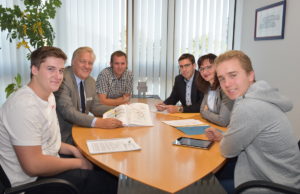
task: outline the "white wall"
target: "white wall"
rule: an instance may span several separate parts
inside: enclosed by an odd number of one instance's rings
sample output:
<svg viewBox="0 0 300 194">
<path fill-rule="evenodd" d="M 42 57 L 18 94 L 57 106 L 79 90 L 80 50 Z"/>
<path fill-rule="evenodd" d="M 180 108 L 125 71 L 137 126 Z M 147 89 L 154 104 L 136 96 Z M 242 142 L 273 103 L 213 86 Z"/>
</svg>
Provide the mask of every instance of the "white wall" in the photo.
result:
<svg viewBox="0 0 300 194">
<path fill-rule="evenodd" d="M 235 49 L 239 49 L 243 51 L 251 58 L 256 75 L 256 79 L 259 80 L 263 79 L 269 82 L 274 87 L 278 88 L 280 92 L 287 96 L 292 100 L 294 107 L 292 111 L 288 113 L 288 117 L 293 125 L 296 135 L 300 137 L 300 72 L 300 14 L 299 10 L 300 6 L 300 0 L 287 0 L 286 14 L 284 39 L 272 40 L 254 41 L 255 9 L 280 1 L 278 0 L 238 0 L 238 3 L 243 11 L 239 11 L 237 16 L 241 21 L 241 23 L 238 22 L 242 28 L 237 27 L 240 31 L 237 35 L 236 45 Z"/>
</svg>

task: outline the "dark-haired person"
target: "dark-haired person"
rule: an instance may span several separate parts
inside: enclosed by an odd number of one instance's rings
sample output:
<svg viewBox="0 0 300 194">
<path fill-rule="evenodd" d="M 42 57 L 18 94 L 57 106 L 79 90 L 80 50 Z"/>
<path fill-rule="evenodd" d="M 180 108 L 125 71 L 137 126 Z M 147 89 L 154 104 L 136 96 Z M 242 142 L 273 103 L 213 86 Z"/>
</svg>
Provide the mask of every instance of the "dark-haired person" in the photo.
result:
<svg viewBox="0 0 300 194">
<path fill-rule="evenodd" d="M 195 113 L 199 112 L 203 96 L 202 92 L 198 91 L 197 86 L 197 77 L 199 76 L 199 72 L 194 68 L 196 68 L 195 59 L 193 55 L 186 53 L 180 56 L 178 60 L 181 75 L 176 76 L 174 85 L 171 93 L 169 97 L 163 102 L 156 104 L 157 111 L 162 111 L 166 110 L 170 113 L 176 113 L 180 112 L 189 113 Z M 181 105 L 179 106 L 175 105 L 180 101 Z"/>
<path fill-rule="evenodd" d="M 115 51 L 111 56 L 110 62 L 110 66 L 102 70 L 97 77 L 96 86 L 97 93 L 101 103 L 106 105 L 115 106 L 127 103 L 129 102 L 132 93 L 133 85 L 133 76 L 132 72 L 127 69 L 128 65 L 127 64 L 127 55 L 122 51 Z"/>
<path fill-rule="evenodd" d="M 67 180 L 73 183 L 79 189 L 81 193 L 116 193 L 117 185 L 117 181 L 112 185 L 108 182 L 110 178 L 102 175 L 101 173 L 92 170 L 93 166 L 88 160 L 84 158 L 80 151 L 72 145 L 61 142 L 61 137 L 60 130 L 56 113 L 56 107 L 55 98 L 53 94 L 59 87 L 63 80 L 64 65 L 67 58 L 65 54 L 61 49 L 53 47 L 42 47 L 32 52 L 31 57 L 31 79 L 29 83 L 21 88 L 9 97 L 0 110 L 0 163 L 6 174 L 12 186 L 28 183 L 37 180 L 45 178 L 59 178 Z M 33 193 L 61 193 L 59 186 L 45 186 Z M 73 155 L 75 158 L 60 158 L 59 154 Z M 32 192 L 28 190 L 27 194 Z"/>
<path fill-rule="evenodd" d="M 203 118 L 207 119 L 211 122 L 224 127 L 228 125 L 230 120 L 230 116 L 233 105 L 233 101 L 228 98 L 225 94 L 220 87 L 219 81 L 216 75 L 216 67 L 214 62 L 216 55 L 210 53 L 206 55 L 201 56 L 197 61 L 200 74 L 200 76 L 198 76 L 198 80 L 197 84 L 200 91 L 204 93 L 204 97 L 200 108 L 200 112 Z"/>
<path fill-rule="evenodd" d="M 86 127 L 107 128 L 116 128 L 122 126 L 122 122 L 113 118 L 101 119 L 102 114 L 113 107 L 100 104 L 96 91 L 96 86 L 94 78 L 90 76 L 95 59 L 95 55 L 92 48 L 88 47 L 78 47 L 73 53 L 71 62 L 71 66 L 66 67 L 64 73 L 64 79 L 58 91 L 54 93 L 57 101 L 57 111 L 62 137 L 62 141 L 70 144 L 74 144 L 72 136 L 72 125 L 77 125 Z M 92 116 L 88 113 L 94 114 Z"/>
<path fill-rule="evenodd" d="M 300 189 L 300 154 L 296 139 L 291 125 L 285 113 L 291 110 L 293 106 L 290 100 L 280 94 L 277 89 L 273 88 L 265 80 L 256 81 L 250 58 L 241 51 L 228 51 L 218 56 L 215 61 L 217 68 L 217 74 L 221 87 L 225 93 L 230 99 L 235 101 L 231 116 L 230 123 L 227 131 L 223 134 L 213 128 L 206 129 L 206 135 L 210 140 L 221 141 L 220 144 L 221 153 L 227 158 L 238 157 L 234 173 L 234 186 L 236 187 L 243 183 L 253 180 L 264 180 Z M 254 190 L 249 190 L 249 193 L 274 193 L 271 191 L 256 189 Z M 227 188 L 228 193 L 231 193 L 229 188 Z"/>
</svg>

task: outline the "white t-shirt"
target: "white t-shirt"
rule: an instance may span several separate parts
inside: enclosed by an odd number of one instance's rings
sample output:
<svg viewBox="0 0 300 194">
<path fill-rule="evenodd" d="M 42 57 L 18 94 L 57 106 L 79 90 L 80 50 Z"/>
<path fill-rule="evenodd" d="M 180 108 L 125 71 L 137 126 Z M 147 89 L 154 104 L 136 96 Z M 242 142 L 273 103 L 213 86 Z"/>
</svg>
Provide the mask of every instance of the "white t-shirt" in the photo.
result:
<svg viewBox="0 0 300 194">
<path fill-rule="evenodd" d="M 36 95 L 30 87 L 24 86 L 15 93 L 11 95 L 0 109 L 0 162 L 12 185 L 13 186 L 35 181 L 37 177 L 31 177 L 23 172 L 12 145 L 23 146 L 32 146 L 41 145 L 43 154 L 55 156 L 59 157 L 58 152 L 61 145 L 61 139 L 60 130 L 56 113 L 56 107 L 55 98 L 52 92 L 48 99 L 48 102 L 43 100 Z"/>
</svg>

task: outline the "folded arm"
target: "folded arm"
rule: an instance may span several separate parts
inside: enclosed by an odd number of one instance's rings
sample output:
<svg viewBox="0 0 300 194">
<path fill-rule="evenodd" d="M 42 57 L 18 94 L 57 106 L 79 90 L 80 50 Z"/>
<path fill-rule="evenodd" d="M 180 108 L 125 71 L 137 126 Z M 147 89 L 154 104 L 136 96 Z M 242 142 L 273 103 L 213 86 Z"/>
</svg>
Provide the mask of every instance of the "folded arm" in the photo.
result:
<svg viewBox="0 0 300 194">
<path fill-rule="evenodd" d="M 220 108 L 218 113 L 213 112 L 208 109 L 207 104 L 207 98 L 205 99 L 203 101 L 201 105 L 200 112 L 203 117 L 204 118 L 220 126 L 226 127 L 229 124 L 230 120 L 231 112 L 233 105 L 233 101 L 228 98 L 225 94 L 223 94 L 221 95 L 220 104 Z"/>
<path fill-rule="evenodd" d="M 113 99 L 112 98 L 108 98 L 106 94 L 98 94 L 99 99 L 101 104 L 112 106 L 117 106 L 122 104 L 129 103 L 131 95 L 127 93 L 125 94 L 121 97 Z"/>
</svg>

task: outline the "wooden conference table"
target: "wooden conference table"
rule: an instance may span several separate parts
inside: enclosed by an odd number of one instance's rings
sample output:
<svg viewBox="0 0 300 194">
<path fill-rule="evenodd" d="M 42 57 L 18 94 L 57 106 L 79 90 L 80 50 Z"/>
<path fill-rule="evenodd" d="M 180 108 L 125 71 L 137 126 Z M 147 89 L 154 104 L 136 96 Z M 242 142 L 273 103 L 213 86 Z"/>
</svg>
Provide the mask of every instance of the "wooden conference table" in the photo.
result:
<svg viewBox="0 0 300 194">
<path fill-rule="evenodd" d="M 178 146 L 172 145 L 172 142 L 179 137 L 183 136 L 197 138 L 207 138 L 203 135 L 194 135 L 190 136 L 185 134 L 173 127 L 172 127 L 160 121 L 183 119 L 165 114 L 151 112 L 154 125 L 153 127 L 126 127 L 113 129 L 86 128 L 74 126 L 72 130 L 73 139 L 86 157 L 95 164 L 107 171 L 117 176 L 121 174 L 125 175 L 130 178 L 150 186 L 170 193 L 174 193 L 179 191 L 199 180 L 209 174 L 219 169 L 225 162 L 225 158 L 221 156 L 219 148 L 219 143 L 215 142 L 212 147 L 208 150 Z M 122 152 L 105 154 L 90 154 L 86 144 L 86 140 L 113 138 L 119 138 L 122 137 L 132 137 L 142 149 L 138 151 Z M 144 102 L 149 104 L 152 110 L 157 99 L 132 99 L 132 102 Z M 196 119 L 207 122 L 199 116 L 192 117 Z M 224 128 L 208 123 L 211 125 L 223 130 Z"/>
</svg>

